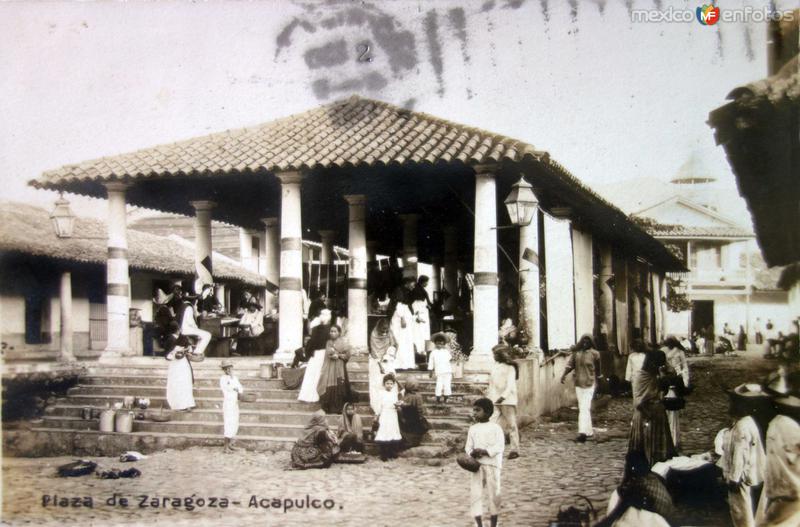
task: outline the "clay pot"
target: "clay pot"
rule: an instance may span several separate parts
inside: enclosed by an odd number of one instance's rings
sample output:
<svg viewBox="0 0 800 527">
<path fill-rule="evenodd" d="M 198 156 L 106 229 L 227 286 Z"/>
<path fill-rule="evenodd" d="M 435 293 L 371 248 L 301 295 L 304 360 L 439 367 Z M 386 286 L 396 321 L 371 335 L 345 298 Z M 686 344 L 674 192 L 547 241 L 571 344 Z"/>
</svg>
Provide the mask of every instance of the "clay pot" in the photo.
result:
<svg viewBox="0 0 800 527">
<path fill-rule="evenodd" d="M 259 377 L 265 379 L 272 379 L 276 373 L 274 370 L 273 364 L 269 363 L 264 363 L 260 365 Z"/>
<path fill-rule="evenodd" d="M 132 430 L 134 417 L 134 413 L 130 411 L 123 411 L 116 412 L 115 425 L 115 431 L 123 433 L 130 433 Z"/>
</svg>

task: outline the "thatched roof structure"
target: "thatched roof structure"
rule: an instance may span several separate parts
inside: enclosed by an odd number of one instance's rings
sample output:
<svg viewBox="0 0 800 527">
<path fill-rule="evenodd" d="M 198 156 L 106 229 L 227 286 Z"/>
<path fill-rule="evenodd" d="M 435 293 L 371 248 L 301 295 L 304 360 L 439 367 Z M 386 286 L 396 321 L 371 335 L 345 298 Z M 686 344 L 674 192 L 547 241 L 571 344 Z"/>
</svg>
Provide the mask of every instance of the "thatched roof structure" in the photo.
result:
<svg viewBox="0 0 800 527">
<path fill-rule="evenodd" d="M 41 257 L 70 262 L 105 265 L 107 258 L 107 247 L 106 243 L 107 227 L 103 221 L 76 217 L 72 238 L 58 238 L 55 234 L 48 212 L 41 208 L 25 204 L 5 202 L 0 205 L 0 254 L 17 254 Z M 193 276 L 195 271 L 192 247 L 172 239 L 129 229 L 127 234 L 129 250 L 128 255 L 130 269 L 182 276 Z M 224 261 L 216 261 L 214 265 L 214 276 L 221 281 L 232 281 L 258 286 L 265 286 L 265 278 Z"/>
</svg>

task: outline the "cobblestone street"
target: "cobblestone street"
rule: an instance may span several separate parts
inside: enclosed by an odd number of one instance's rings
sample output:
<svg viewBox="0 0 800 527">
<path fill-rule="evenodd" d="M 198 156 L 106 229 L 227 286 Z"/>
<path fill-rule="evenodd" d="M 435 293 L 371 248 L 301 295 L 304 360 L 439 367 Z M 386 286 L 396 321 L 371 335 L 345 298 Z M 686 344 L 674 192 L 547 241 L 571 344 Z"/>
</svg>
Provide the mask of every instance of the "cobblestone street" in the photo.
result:
<svg viewBox="0 0 800 527">
<path fill-rule="evenodd" d="M 93 525 L 158 523 L 179 524 L 200 522 L 210 525 L 234 524 L 287 525 L 389 525 L 462 526 L 473 525 L 468 513 L 469 477 L 452 460 L 403 459 L 392 463 L 382 463 L 372 457 L 365 465 L 334 465 L 330 470 L 289 471 L 289 454 L 281 451 L 270 455 L 241 452 L 227 457 L 212 449 L 192 449 L 159 453 L 135 464 L 144 474 L 134 480 L 103 480 L 90 477 L 63 480 L 53 476 L 56 467 L 71 458 L 7 459 L 3 461 L 3 521 L 13 525 L 36 525 L 44 523 L 86 524 L 89 520 Z M 504 463 L 502 482 L 504 499 L 500 525 L 547 525 L 555 516 L 560 506 L 577 503 L 574 494 L 586 495 L 600 511 L 605 509 L 610 494 L 620 480 L 631 409 L 630 399 L 614 399 L 594 416 L 598 439 L 584 444 L 574 443 L 577 409 L 565 409 L 551 420 L 527 427 L 522 434 L 522 458 Z M 716 431 L 726 424 L 727 399 L 719 384 L 731 387 L 746 380 L 758 381 L 774 365 L 758 358 L 725 358 L 694 358 L 691 364 L 695 390 L 682 417 L 684 452 L 691 454 L 711 449 Z M 330 509 L 300 509 L 300 504 L 287 511 L 249 506 L 251 497 L 305 500 L 307 494 L 311 499 L 329 500 Z M 680 506 L 684 525 L 728 525 L 727 511 L 721 507 L 700 509 Z M 43 494 L 62 497 L 93 496 L 94 509 L 42 506 Z M 137 496 L 195 498 L 195 508 L 154 506 L 140 508 Z M 110 506 L 105 503 L 115 492 L 132 499 L 128 507 Z M 209 506 L 209 496 L 240 502 L 223 509 Z M 102 468 L 128 468 L 112 458 L 99 459 Z M 205 498 L 205 505 L 197 507 L 197 498 Z"/>
</svg>

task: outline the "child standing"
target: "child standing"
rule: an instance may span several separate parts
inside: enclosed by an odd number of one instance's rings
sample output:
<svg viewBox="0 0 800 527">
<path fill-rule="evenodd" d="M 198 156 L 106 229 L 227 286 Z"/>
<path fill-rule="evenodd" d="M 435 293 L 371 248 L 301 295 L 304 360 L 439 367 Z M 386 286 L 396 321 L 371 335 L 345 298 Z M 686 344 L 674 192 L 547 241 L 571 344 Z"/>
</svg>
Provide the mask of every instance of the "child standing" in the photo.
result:
<svg viewBox="0 0 800 527">
<path fill-rule="evenodd" d="M 383 377 L 383 383 L 384 389 L 378 402 L 376 414 L 379 426 L 378 431 L 375 437 L 375 441 L 378 445 L 380 450 L 380 457 L 383 462 L 397 457 L 397 451 L 400 445 L 402 438 L 399 426 L 398 413 L 397 409 L 399 404 L 397 391 L 394 390 L 396 382 L 394 375 L 388 374 Z"/>
<path fill-rule="evenodd" d="M 436 384 L 435 391 L 436 403 L 440 402 L 440 398 L 443 396 L 445 404 L 451 393 L 451 382 L 452 378 L 451 353 L 447 346 L 449 338 L 443 333 L 438 331 L 432 338 L 435 348 L 430 355 L 428 363 L 431 378 L 436 377 Z"/>
<path fill-rule="evenodd" d="M 233 364 L 227 360 L 220 365 L 224 372 L 220 379 L 220 387 L 223 393 L 224 444 L 224 450 L 226 453 L 238 450 L 233 444 L 234 438 L 238 432 L 239 424 L 239 416 L 238 395 L 244 392 L 243 388 L 237 377 L 232 374 Z"/>
<path fill-rule="evenodd" d="M 478 527 L 482 527 L 483 502 L 483 494 L 487 496 L 488 500 L 491 525 L 493 527 L 497 525 L 500 500 L 500 488 L 502 459 L 504 448 L 504 435 L 500 426 L 489 421 L 494 411 L 494 406 L 491 400 L 487 398 L 480 398 L 473 403 L 473 417 L 476 422 L 469 429 L 465 449 L 466 453 L 480 462 L 480 469 L 471 475 L 470 499 L 471 505 L 470 510 Z"/>
<path fill-rule="evenodd" d="M 517 367 L 510 358 L 508 345 L 500 344 L 493 348 L 495 363 L 492 367 L 488 392 L 489 399 L 493 401 L 495 410 L 491 417 L 491 421 L 501 426 L 504 431 L 508 429 L 510 441 L 510 448 L 509 459 L 519 458 L 519 434 L 516 414 L 517 398 Z"/>
</svg>

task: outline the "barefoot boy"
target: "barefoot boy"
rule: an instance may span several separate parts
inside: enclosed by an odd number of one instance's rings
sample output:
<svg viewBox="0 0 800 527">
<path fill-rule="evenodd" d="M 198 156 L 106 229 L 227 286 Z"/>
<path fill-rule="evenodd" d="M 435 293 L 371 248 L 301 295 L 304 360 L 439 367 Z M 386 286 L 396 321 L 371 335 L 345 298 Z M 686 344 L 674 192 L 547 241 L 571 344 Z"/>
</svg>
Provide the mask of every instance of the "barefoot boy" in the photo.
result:
<svg viewBox="0 0 800 527">
<path fill-rule="evenodd" d="M 220 387 L 223 393 L 224 444 L 224 451 L 227 453 L 239 449 L 233 446 L 233 440 L 238 432 L 239 424 L 239 412 L 238 397 L 244 390 L 239 380 L 232 372 L 233 366 L 232 362 L 226 360 L 220 365 L 224 372 L 220 379 Z"/>
<path fill-rule="evenodd" d="M 489 398 L 480 398 L 473 403 L 473 417 L 476 422 L 469 428 L 465 452 L 480 462 L 480 469 L 471 475 L 470 506 L 471 513 L 478 527 L 482 527 L 483 502 L 483 495 L 487 496 L 492 527 L 497 525 L 500 500 L 501 467 L 504 448 L 504 435 L 500 426 L 489 421 L 495 407 Z"/>
</svg>

